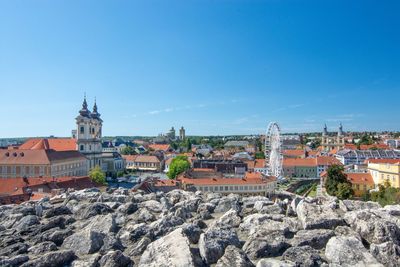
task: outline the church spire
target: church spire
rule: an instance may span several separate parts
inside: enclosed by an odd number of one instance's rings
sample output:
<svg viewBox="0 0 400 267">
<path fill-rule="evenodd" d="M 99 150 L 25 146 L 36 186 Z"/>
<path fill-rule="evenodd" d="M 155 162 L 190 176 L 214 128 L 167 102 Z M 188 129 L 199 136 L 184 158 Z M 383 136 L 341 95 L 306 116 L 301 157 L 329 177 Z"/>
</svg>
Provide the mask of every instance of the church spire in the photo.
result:
<svg viewBox="0 0 400 267">
<path fill-rule="evenodd" d="M 95 99 L 93 109 L 92 115 L 91 113 L 92 118 L 97 119 L 101 118 L 100 117 L 100 113 L 98 113 L 98 110 L 96 98 Z"/>
<path fill-rule="evenodd" d="M 341 136 L 343 135 L 343 128 L 342 123 L 340 123 L 339 128 L 339 130 L 338 135 Z"/>
<path fill-rule="evenodd" d="M 328 135 L 327 127 L 326 123 L 324 127 L 323 134 L 324 136 Z"/>
<path fill-rule="evenodd" d="M 85 117 L 89 116 L 90 112 L 88 109 L 88 107 L 86 99 L 86 92 L 84 95 L 84 99 L 82 105 L 82 109 L 79 111 L 80 115 Z"/>
</svg>

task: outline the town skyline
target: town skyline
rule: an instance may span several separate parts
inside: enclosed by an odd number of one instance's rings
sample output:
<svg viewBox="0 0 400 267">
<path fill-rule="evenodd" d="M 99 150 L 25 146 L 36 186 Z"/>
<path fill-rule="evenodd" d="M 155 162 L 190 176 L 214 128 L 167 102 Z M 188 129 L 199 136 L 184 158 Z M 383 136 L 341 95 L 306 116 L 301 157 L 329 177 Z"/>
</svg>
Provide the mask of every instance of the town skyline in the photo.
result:
<svg viewBox="0 0 400 267">
<path fill-rule="evenodd" d="M 0 89 L 3 101 L 0 107 L 2 124 L 0 137 L 45 136 L 69 136 L 85 92 L 91 109 L 95 98 L 104 120 L 104 136 L 155 136 L 173 126 L 187 128 L 187 135 L 246 135 L 263 133 L 271 120 L 279 122 L 283 132 L 320 132 L 326 122 L 330 131 L 336 131 L 341 121 L 346 131 L 400 131 L 400 121 L 396 119 L 400 90 L 400 23 L 396 16 L 400 3 L 393 1 L 378 4 L 373 1 L 339 1 L 324 3 L 317 1 L 300 2 L 262 1 L 250 6 L 243 2 L 175 2 L 169 5 L 161 1 L 154 5 L 144 2 L 99 3 L 87 0 L 84 5 L 76 1 L 23 3 L 5 0 L 0 5 L 3 14 L 0 18 L 0 33 L 5 42 L 0 43 Z"/>
</svg>

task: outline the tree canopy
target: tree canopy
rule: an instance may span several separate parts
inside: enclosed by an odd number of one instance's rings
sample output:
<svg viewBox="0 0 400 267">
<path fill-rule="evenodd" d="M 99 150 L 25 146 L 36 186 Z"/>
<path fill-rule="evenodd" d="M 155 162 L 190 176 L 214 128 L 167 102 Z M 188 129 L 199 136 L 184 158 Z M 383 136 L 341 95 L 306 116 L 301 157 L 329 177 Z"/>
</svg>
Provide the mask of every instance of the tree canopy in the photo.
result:
<svg viewBox="0 0 400 267">
<path fill-rule="evenodd" d="M 331 195 L 336 196 L 341 199 L 345 199 L 350 198 L 354 195 L 354 192 L 351 186 L 351 184 L 347 179 L 343 166 L 337 165 L 333 165 L 328 168 L 327 173 L 327 180 L 326 178 L 325 186 L 327 193 Z"/>
<path fill-rule="evenodd" d="M 130 146 L 125 146 L 127 147 L 122 148 L 121 153 L 123 155 L 132 155 L 136 154 L 136 152 L 134 148 Z"/>
<path fill-rule="evenodd" d="M 106 176 L 105 174 L 100 167 L 101 166 L 96 166 L 89 171 L 89 176 L 91 179 L 93 181 L 99 184 L 106 184 Z"/>
<path fill-rule="evenodd" d="M 177 176 L 185 171 L 190 168 L 190 164 L 187 157 L 185 156 L 177 156 L 172 160 L 170 165 L 169 167 L 169 171 L 167 174 L 167 176 L 171 179 L 175 179 Z"/>
</svg>

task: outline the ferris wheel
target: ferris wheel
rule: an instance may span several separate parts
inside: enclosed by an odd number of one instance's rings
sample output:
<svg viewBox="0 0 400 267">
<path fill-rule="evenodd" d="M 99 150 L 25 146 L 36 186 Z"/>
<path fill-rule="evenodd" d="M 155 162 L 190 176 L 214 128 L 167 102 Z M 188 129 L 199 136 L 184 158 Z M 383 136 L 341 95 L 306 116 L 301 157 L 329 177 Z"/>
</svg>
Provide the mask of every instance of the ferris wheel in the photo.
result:
<svg viewBox="0 0 400 267">
<path fill-rule="evenodd" d="M 267 174 L 274 176 L 278 178 L 281 176 L 282 172 L 283 159 L 282 154 L 281 147 L 280 130 L 279 125 L 275 122 L 271 122 L 268 127 L 265 138 L 265 166 L 267 170 Z"/>
</svg>

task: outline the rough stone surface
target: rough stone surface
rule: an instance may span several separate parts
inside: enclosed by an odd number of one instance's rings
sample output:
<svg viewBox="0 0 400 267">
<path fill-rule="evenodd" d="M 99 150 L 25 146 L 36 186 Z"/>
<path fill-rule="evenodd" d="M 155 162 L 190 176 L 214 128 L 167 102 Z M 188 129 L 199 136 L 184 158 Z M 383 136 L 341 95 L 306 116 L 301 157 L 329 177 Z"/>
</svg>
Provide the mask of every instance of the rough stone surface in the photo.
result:
<svg viewBox="0 0 400 267">
<path fill-rule="evenodd" d="M 164 237 L 161 238 L 148 245 L 141 258 L 138 266 L 149 267 L 190 267 L 195 266 L 191 253 L 189 240 L 187 238 L 183 233 L 182 229 L 179 228 Z"/>
<path fill-rule="evenodd" d="M 375 203 L 319 197 L 315 198 L 305 198 L 282 192 L 275 195 L 272 201 L 263 196 L 245 197 L 233 194 L 226 196 L 216 193 L 191 192 L 176 190 L 166 193 L 149 193 L 112 188 L 101 193 L 97 188 L 66 192 L 52 199 L 0 206 L 0 266 L 55 266 L 78 267 L 127 266 L 187 266 L 204 267 L 261 266 L 400 266 L 400 204 L 381 207 Z"/>
<path fill-rule="evenodd" d="M 332 237 L 328 242 L 326 246 L 325 255 L 329 263 L 336 265 L 343 266 L 382 266 L 367 250 L 363 245 L 362 242 L 354 237 Z"/>
<path fill-rule="evenodd" d="M 199 246 L 200 254 L 204 261 L 208 264 L 216 263 L 218 260 L 220 258 L 224 255 L 225 249 L 228 245 L 240 246 L 240 242 L 235 232 L 231 230 L 216 228 L 212 228 L 200 235 Z"/>
<path fill-rule="evenodd" d="M 234 246 L 230 246 L 226 247 L 224 255 L 220 258 L 215 266 L 216 267 L 226 267 L 230 266 L 241 267 L 254 267 L 254 265 L 243 251 L 238 248 Z"/>
</svg>

